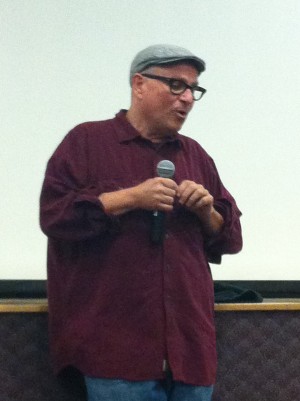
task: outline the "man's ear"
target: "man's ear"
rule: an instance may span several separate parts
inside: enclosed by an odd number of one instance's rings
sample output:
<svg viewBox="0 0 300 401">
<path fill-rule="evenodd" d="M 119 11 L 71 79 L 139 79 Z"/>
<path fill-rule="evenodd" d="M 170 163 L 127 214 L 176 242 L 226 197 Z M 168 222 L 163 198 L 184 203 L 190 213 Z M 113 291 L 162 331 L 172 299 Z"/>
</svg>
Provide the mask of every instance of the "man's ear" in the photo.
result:
<svg viewBox="0 0 300 401">
<path fill-rule="evenodd" d="M 143 93 L 143 87 L 144 81 L 143 77 L 139 74 L 135 74 L 132 78 L 132 92 L 136 97 L 141 98 Z"/>
</svg>

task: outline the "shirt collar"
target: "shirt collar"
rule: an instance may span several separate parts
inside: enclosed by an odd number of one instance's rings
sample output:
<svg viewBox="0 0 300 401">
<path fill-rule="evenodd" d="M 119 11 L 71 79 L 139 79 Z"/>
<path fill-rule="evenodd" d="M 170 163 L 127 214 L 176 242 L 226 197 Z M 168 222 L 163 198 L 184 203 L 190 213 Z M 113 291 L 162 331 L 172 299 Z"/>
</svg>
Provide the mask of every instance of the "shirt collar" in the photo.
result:
<svg viewBox="0 0 300 401">
<path fill-rule="evenodd" d="M 119 124 L 117 131 L 116 129 L 117 138 L 118 136 L 118 141 L 121 143 L 129 142 L 133 140 L 141 140 L 148 141 L 147 139 L 143 138 L 140 134 L 130 123 L 127 119 L 126 116 L 127 110 L 125 109 L 121 109 L 116 115 L 116 120 Z M 163 143 L 171 143 L 178 144 L 178 146 L 182 146 L 182 140 L 179 133 L 175 133 L 174 136 L 167 138 L 165 142 Z"/>
</svg>

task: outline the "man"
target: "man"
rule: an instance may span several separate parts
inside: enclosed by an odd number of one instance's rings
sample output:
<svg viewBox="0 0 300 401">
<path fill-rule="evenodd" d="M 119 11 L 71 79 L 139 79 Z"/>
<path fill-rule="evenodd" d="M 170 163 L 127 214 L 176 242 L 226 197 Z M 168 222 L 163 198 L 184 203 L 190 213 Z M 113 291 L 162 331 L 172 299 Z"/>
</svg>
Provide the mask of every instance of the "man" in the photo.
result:
<svg viewBox="0 0 300 401">
<path fill-rule="evenodd" d="M 56 373 L 72 365 L 85 376 L 89 401 L 104 400 L 157 401 L 207 401 L 211 399 L 216 370 L 213 284 L 208 261 L 220 263 L 222 253 L 237 253 L 242 248 L 240 213 L 233 198 L 223 186 L 213 161 L 197 142 L 178 133 L 197 99 L 205 93 L 205 89 L 198 86 L 198 77 L 205 69 L 205 62 L 186 49 L 169 45 L 155 45 L 141 51 L 133 60 L 130 72 L 132 99 L 130 109 L 121 111 L 111 120 L 81 124 L 70 131 L 54 153 L 48 164 L 41 196 L 41 227 L 49 238 L 48 257 L 48 284 L 50 343 Z M 157 176 L 156 166 L 163 160 L 172 161 L 169 176 Z M 158 215 L 166 217 L 157 227 L 163 237 L 157 240 L 153 238 L 153 223 Z M 172 162 L 176 168 L 173 177 Z"/>
</svg>

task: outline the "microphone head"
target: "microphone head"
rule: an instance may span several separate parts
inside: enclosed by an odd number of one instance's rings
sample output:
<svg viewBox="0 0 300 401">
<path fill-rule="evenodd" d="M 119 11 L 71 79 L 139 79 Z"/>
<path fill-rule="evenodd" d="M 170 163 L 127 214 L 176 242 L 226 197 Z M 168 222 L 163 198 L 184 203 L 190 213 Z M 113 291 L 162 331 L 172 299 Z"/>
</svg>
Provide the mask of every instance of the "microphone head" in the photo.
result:
<svg viewBox="0 0 300 401">
<path fill-rule="evenodd" d="M 157 165 L 157 173 L 159 177 L 168 178 L 172 178 L 175 172 L 175 166 L 171 161 L 167 160 L 161 160 Z"/>
</svg>

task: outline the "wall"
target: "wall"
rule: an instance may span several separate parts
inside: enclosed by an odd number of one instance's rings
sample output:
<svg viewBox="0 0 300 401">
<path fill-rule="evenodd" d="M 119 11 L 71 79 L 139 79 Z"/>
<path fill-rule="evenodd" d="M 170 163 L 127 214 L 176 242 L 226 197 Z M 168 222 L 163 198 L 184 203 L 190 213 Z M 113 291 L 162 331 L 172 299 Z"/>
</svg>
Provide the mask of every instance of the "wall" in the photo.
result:
<svg viewBox="0 0 300 401">
<path fill-rule="evenodd" d="M 196 104 L 182 132 L 198 140 L 214 158 L 225 184 L 234 195 L 243 213 L 244 249 L 239 255 L 224 257 L 222 266 L 213 267 L 214 278 L 221 280 L 299 280 L 297 245 L 299 241 L 299 167 L 300 87 L 299 82 L 300 2 L 296 0 L 191 0 L 183 1 L 137 0 L 72 0 L 0 0 L 0 51 L 1 86 L 0 115 L 2 138 L 0 166 L 1 206 L 0 279 L 45 279 L 46 239 L 40 231 L 38 223 L 38 199 L 47 160 L 67 131 L 80 122 L 110 118 L 120 109 L 129 106 L 130 92 L 128 82 L 129 65 L 136 52 L 153 43 L 174 43 L 188 48 L 207 61 L 207 70 L 199 82 L 209 91 L 200 103 Z"/>
</svg>

